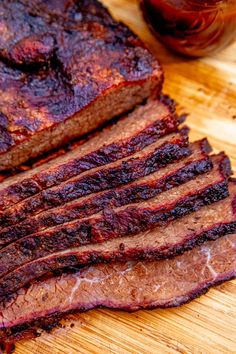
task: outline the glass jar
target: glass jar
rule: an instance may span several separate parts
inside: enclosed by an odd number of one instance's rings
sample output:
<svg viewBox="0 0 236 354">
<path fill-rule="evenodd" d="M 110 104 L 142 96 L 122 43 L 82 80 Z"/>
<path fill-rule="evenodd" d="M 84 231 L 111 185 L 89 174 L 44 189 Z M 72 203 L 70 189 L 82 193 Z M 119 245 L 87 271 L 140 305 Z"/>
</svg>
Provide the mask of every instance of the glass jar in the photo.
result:
<svg viewBox="0 0 236 354">
<path fill-rule="evenodd" d="M 204 1 L 200 0 L 141 0 L 141 5 L 145 18 L 148 22 L 154 32 L 161 41 L 170 48 L 175 51 L 193 57 L 197 57 L 211 54 L 224 48 L 236 39 L 236 0 L 208 0 Z"/>
</svg>

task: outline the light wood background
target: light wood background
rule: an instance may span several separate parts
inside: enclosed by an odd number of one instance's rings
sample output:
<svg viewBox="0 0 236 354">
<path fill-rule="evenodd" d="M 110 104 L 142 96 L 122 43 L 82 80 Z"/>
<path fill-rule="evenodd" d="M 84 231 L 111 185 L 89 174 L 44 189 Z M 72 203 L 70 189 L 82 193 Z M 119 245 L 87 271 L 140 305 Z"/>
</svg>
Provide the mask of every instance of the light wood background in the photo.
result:
<svg viewBox="0 0 236 354">
<path fill-rule="evenodd" d="M 141 353 L 149 354 L 154 353 L 173 353 L 213 354 L 236 353 L 236 281 L 232 281 L 210 290 L 208 294 L 180 308 L 165 310 L 141 311 L 132 314 L 103 310 L 96 310 L 75 316 L 64 322 L 66 328 L 54 330 L 53 334 L 44 334 L 39 339 L 24 341 L 17 345 L 16 354 L 75 354 L 84 353 L 105 354 L 112 353 L 116 354 Z M 188 119 L 188 123 L 191 128 L 191 140 L 208 136 L 216 151 L 225 150 L 231 158 L 233 167 L 236 172 L 236 43 L 218 55 L 200 60 L 190 60 L 177 57 L 171 54 L 153 38 L 142 19 L 137 1 L 133 0 L 103 0 L 116 18 L 124 21 L 142 38 L 161 61 L 165 70 L 165 91 L 175 98 L 186 111 L 191 113 Z"/>
</svg>

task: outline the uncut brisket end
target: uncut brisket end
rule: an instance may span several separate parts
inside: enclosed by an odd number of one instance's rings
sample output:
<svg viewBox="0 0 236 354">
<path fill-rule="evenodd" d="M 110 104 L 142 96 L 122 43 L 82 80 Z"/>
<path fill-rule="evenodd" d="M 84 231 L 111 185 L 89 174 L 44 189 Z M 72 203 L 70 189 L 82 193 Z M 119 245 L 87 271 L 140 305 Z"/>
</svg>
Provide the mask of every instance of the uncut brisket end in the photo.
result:
<svg viewBox="0 0 236 354">
<path fill-rule="evenodd" d="M 178 306 L 191 300 L 206 292 L 210 287 L 227 280 L 234 278 L 236 274 L 236 234 L 225 236 L 214 241 L 209 241 L 181 255 L 171 259 L 148 262 L 133 262 L 105 264 L 84 268 L 76 272 L 50 278 L 31 284 L 29 288 L 22 289 L 10 299 L 1 303 L 0 307 L 1 319 L 0 324 L 1 328 L 0 335 L 2 341 L 18 340 L 30 335 L 34 337 L 37 328 L 55 323 L 66 314 L 77 312 L 81 312 L 98 307 L 103 307 L 133 311 L 141 309 L 164 308 Z M 139 285 L 142 278 L 142 286 Z"/>
<path fill-rule="evenodd" d="M 61 184 L 59 186 L 47 189 L 31 197 L 4 211 L 0 212 L 0 223 L 2 227 L 13 225 L 36 213 L 58 206 L 65 204 L 65 203 L 90 194 L 122 185 L 149 174 L 164 167 L 172 162 L 180 159 L 191 154 L 188 141 L 188 130 L 184 128 L 179 132 L 163 137 L 156 142 L 148 146 L 143 150 L 129 157 L 107 165 L 101 168 L 96 168 L 85 172 L 79 176 Z"/>
<path fill-rule="evenodd" d="M 171 223 L 163 227 L 158 227 L 133 236 L 114 239 L 100 244 L 93 244 L 70 249 L 49 255 L 49 256 L 36 260 L 16 269 L 13 273 L 10 273 L 3 278 L 0 292 L 4 293 L 6 288 L 13 293 L 16 290 L 35 279 L 35 276 L 41 276 L 56 269 L 68 267 L 75 267 L 79 265 L 113 262 L 117 261 L 140 260 L 157 260 L 172 257 L 182 253 L 208 240 L 214 240 L 225 235 L 236 232 L 236 182 L 230 182 L 230 195 L 228 198 L 204 207 L 193 213 Z"/>
<path fill-rule="evenodd" d="M 93 0 L 70 1 L 12 0 L 1 0 L 0 5 L 1 18 L 0 23 L 1 30 L 0 45 L 0 93 L 1 97 L 0 120 L 0 170 L 11 168 L 29 159 L 96 128 L 113 117 L 128 111 L 147 98 L 154 92 L 161 90 L 163 74 L 158 62 L 141 41 L 124 25 L 114 20 L 100 2 Z"/>
<path fill-rule="evenodd" d="M 4 275 L 8 274 L 24 264 L 53 253 L 71 248 L 93 243 L 101 243 L 110 239 L 132 235 L 151 229 L 157 226 L 166 225 L 171 221 L 184 216 L 198 209 L 203 206 L 215 202 L 228 196 L 227 176 L 230 170 L 228 158 L 222 153 L 213 158 L 214 162 L 213 171 L 200 176 L 195 179 L 166 192 L 162 193 L 156 197 L 137 205 L 131 204 L 125 207 L 104 210 L 104 212 L 93 216 L 89 218 L 69 223 L 28 236 L 12 243 L 0 251 L 0 285 L 2 290 L 0 290 L 0 296 L 3 296 L 11 292 L 11 286 L 21 286 L 10 281 L 10 288 L 8 289 Z"/>
<path fill-rule="evenodd" d="M 98 193 L 92 195 L 67 204 L 36 215 L 30 216 L 22 222 L 4 229 L 0 231 L 0 248 L 9 243 L 28 235 L 41 231 L 47 228 L 66 223 L 76 219 L 88 217 L 101 211 L 105 208 L 111 208 L 120 207 L 130 203 L 137 203 L 141 201 L 149 199 L 165 191 L 175 187 L 192 179 L 201 174 L 208 172 L 212 167 L 212 162 L 210 158 L 207 154 L 210 150 L 210 146 L 207 140 L 204 139 L 190 145 L 191 155 L 153 173 L 119 188 L 114 189 Z"/>
<path fill-rule="evenodd" d="M 155 100 L 151 100 L 144 105 L 137 108 L 131 113 L 121 119 L 115 124 L 91 137 L 88 141 L 72 151 L 41 166 L 9 179 L 0 184 L 0 210 L 3 210 L 27 198 L 36 194 L 42 190 L 51 187 L 91 169 L 108 164 L 129 156 L 141 150 L 147 146 L 153 143 L 161 137 L 169 133 L 176 131 L 179 124 L 179 121 L 175 113 L 174 103 L 162 97 L 161 101 Z"/>
</svg>

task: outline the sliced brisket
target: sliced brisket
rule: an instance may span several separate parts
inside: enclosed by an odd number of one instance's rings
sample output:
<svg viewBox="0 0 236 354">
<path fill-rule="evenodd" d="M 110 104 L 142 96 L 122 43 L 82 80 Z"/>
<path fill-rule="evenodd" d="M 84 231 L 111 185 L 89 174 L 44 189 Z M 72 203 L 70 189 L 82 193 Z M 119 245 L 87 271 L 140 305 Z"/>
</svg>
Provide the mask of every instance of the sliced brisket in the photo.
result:
<svg viewBox="0 0 236 354">
<path fill-rule="evenodd" d="M 193 213 L 162 227 L 158 227 L 151 230 L 140 233 L 131 237 L 125 237 L 113 239 L 109 241 L 98 244 L 93 244 L 55 253 L 48 256 L 26 264 L 18 268 L 13 272 L 3 277 L 0 287 L 0 294 L 6 294 L 6 289 L 11 293 L 38 277 L 42 276 L 46 273 L 59 268 L 72 267 L 94 263 L 134 260 L 154 260 L 166 258 L 180 254 L 189 249 L 208 240 L 213 240 L 225 235 L 236 232 L 236 182 L 231 182 L 230 187 L 230 195 L 228 198 L 204 207 Z"/>
<path fill-rule="evenodd" d="M 15 0 L 0 0 L 1 24 L 0 51 L 0 93 L 1 97 L 0 118 L 0 170 L 11 168 L 43 152 L 59 146 L 60 144 L 87 133 L 113 117 L 129 110 L 148 97 L 155 91 L 159 91 L 162 83 L 162 71 L 156 59 L 149 52 L 141 41 L 124 25 L 113 20 L 107 10 L 96 0 L 67 1 Z"/>
<path fill-rule="evenodd" d="M 190 180 L 195 177 L 201 174 L 209 171 L 212 167 L 212 162 L 207 153 L 211 150 L 206 138 L 190 145 L 191 155 L 183 159 L 155 172 L 119 188 L 114 189 L 94 194 L 88 197 L 81 198 L 76 201 L 67 204 L 36 215 L 30 215 L 27 219 L 22 222 L 4 229 L 0 230 L 0 248 L 13 241 L 33 233 L 41 231 L 47 228 L 62 224 L 73 220 L 87 217 L 99 212 L 105 208 L 110 207 L 119 207 L 127 204 L 134 203 L 149 199 L 164 191 L 172 188 Z M 134 171 L 131 176 L 140 174 L 140 171 Z M 130 174 L 124 178 L 130 180 Z M 18 221 L 23 217 L 17 213 L 19 217 Z M 152 165 L 151 169 L 156 166 Z M 147 168 L 144 173 L 148 172 Z M 81 194 L 81 189 L 78 190 Z M 66 198 L 69 198 L 67 193 Z"/>
<path fill-rule="evenodd" d="M 236 234 L 224 236 L 215 241 L 209 241 L 181 255 L 171 259 L 148 262 L 134 262 L 103 264 L 84 268 L 74 273 L 54 277 L 34 283 L 28 289 L 22 289 L 9 300 L 4 301 L 0 306 L 1 319 L 0 324 L 1 329 L 0 334 L 2 341 L 16 340 L 30 334 L 35 335 L 36 329 L 56 322 L 65 314 L 84 311 L 98 307 L 105 307 L 133 311 L 141 309 L 149 309 L 159 307 L 169 307 L 178 306 L 199 296 L 212 286 L 235 277 L 236 273 Z"/>
<path fill-rule="evenodd" d="M 97 214 L 89 218 L 64 224 L 23 238 L 12 243 L 0 251 L 0 297 L 12 292 L 12 287 L 21 286 L 21 281 L 17 284 L 11 280 L 11 273 L 9 276 L 9 282 L 6 281 L 5 275 L 12 272 L 24 264 L 59 251 L 68 250 L 66 249 L 93 243 L 101 243 L 111 239 L 133 235 L 153 228 L 157 226 L 166 225 L 171 221 L 193 212 L 203 206 L 215 202 L 228 196 L 227 178 L 230 172 L 229 160 L 223 153 L 213 157 L 213 170 L 173 189 L 160 194 L 156 197 L 137 205 L 133 204 L 124 207 L 104 210 L 103 213 Z M 37 277 L 35 271 L 33 276 Z"/>
<path fill-rule="evenodd" d="M 35 196 L 33 196 L 4 211 L 0 212 L 0 225 L 4 227 L 17 223 L 34 214 L 63 204 L 89 194 L 119 186 L 128 183 L 164 167 L 170 163 L 191 154 L 188 141 L 188 131 L 184 128 L 180 132 L 171 134 L 161 138 L 141 151 L 136 153 L 130 157 L 122 159 L 102 167 L 98 167 L 83 173 L 79 176 L 61 184 L 59 186 L 50 188 L 42 191 Z"/>
<path fill-rule="evenodd" d="M 36 194 L 42 190 L 51 187 L 91 169 L 108 164 L 131 155 L 139 151 L 158 140 L 160 137 L 177 130 L 179 121 L 176 115 L 172 101 L 162 97 L 162 101 L 151 100 L 146 104 L 137 108 L 127 116 L 121 119 L 110 127 L 105 129 L 95 136 L 90 138 L 87 142 L 72 151 L 41 166 L 9 179 L 0 184 L 0 210 L 3 210 L 27 198 Z"/>
<path fill-rule="evenodd" d="M 116 116 L 116 123 L 91 136 L 89 140 L 68 153 L 22 174 L 11 177 L 0 184 L 0 352 L 2 343 L 36 334 L 37 329 L 57 322 L 66 314 L 102 306 L 130 311 L 146 308 L 178 306 L 198 296 L 211 286 L 236 276 L 236 180 L 228 181 L 231 171 L 229 158 L 223 153 L 209 157 L 210 147 L 206 139 L 189 145 L 187 128 L 177 130 L 182 119 L 176 115 L 174 102 L 165 96 L 158 96 L 162 86 L 163 74 L 159 64 L 142 43 L 126 26 L 113 20 L 108 11 L 96 0 L 69 1 L 15 0 L 1 0 L 0 5 L 0 97 L 0 171 L 10 168 L 94 130 Z M 132 112 L 119 119 L 121 114 Z"/>
</svg>

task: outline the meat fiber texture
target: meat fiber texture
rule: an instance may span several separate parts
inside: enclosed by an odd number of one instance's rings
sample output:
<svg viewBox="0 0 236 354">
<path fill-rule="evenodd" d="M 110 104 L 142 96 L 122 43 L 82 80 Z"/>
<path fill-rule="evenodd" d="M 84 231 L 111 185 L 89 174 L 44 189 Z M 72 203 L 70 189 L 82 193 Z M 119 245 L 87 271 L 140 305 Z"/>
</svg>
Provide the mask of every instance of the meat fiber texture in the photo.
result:
<svg viewBox="0 0 236 354">
<path fill-rule="evenodd" d="M 159 170 L 172 162 L 191 154 L 190 153 L 187 130 L 183 129 L 182 131 L 168 135 L 149 145 L 141 151 L 131 156 L 104 166 L 92 169 L 83 173 L 77 177 L 68 180 L 58 186 L 47 189 L 40 192 L 36 195 L 26 199 L 12 207 L 0 212 L 0 223 L 2 227 L 12 225 L 31 216 L 35 213 L 40 212 L 90 194 L 122 185 Z"/>
<path fill-rule="evenodd" d="M 10 299 L 0 304 L 0 336 L 3 341 L 10 341 L 36 335 L 38 327 L 51 328 L 65 314 L 84 311 L 98 307 L 105 307 L 130 311 L 142 309 L 162 308 L 178 306 L 195 298 L 208 290 L 211 286 L 236 277 L 236 234 L 231 234 L 214 241 L 209 241 L 181 255 L 171 259 L 148 262 L 137 261 L 121 263 L 104 264 L 88 267 L 71 274 L 65 274 L 47 279 L 34 283 L 28 288 L 21 290 Z"/>
<path fill-rule="evenodd" d="M 55 227 L 50 228 L 38 233 L 24 237 L 1 249 L 0 256 L 0 297 L 6 296 L 27 283 L 29 279 L 42 275 L 49 267 L 43 263 L 36 266 L 34 265 L 32 274 L 29 267 L 27 275 L 22 271 L 20 278 L 18 275 L 19 268 L 28 263 L 57 252 L 66 250 L 70 248 L 91 244 L 101 243 L 111 239 L 129 236 L 146 231 L 158 226 L 167 225 L 169 222 L 188 214 L 204 206 L 215 202 L 228 196 L 228 190 L 227 179 L 231 171 L 228 158 L 222 153 L 213 157 L 213 170 L 177 187 L 162 193 L 146 201 L 118 208 L 110 209 L 105 209 L 100 213 L 94 215 L 89 218 L 78 220 Z M 59 257 L 50 270 L 61 268 L 64 264 L 59 263 L 65 259 Z M 71 257 L 66 257 L 69 263 Z M 73 256 L 73 261 L 77 258 Z"/>
<path fill-rule="evenodd" d="M 195 212 L 169 224 L 163 227 L 157 227 L 152 230 L 143 232 L 133 236 L 114 239 L 103 243 L 83 246 L 55 253 L 28 263 L 16 269 L 15 271 L 4 277 L 3 281 L 4 285 L 0 287 L 4 294 L 6 288 L 11 289 L 12 293 L 25 284 L 46 273 L 59 268 L 71 267 L 75 267 L 79 265 L 94 264 L 104 262 L 108 262 L 134 260 L 154 260 L 166 258 L 178 255 L 189 249 L 208 240 L 214 240 L 227 234 L 236 232 L 236 183 L 231 182 L 230 187 L 230 196 L 225 199 L 208 206 L 206 206 Z"/>
<path fill-rule="evenodd" d="M 52 209 L 36 213 L 34 211 L 34 205 L 29 199 L 26 207 L 33 204 L 33 208 L 22 209 L 22 203 L 15 213 L 11 212 L 12 217 L 7 219 L 8 225 L 11 220 L 17 223 L 4 228 L 3 213 L 0 217 L 3 225 L 0 228 L 0 248 L 8 244 L 13 241 L 34 233 L 45 230 L 44 229 L 69 222 L 73 220 L 88 217 L 101 211 L 106 208 L 120 207 L 130 203 L 136 203 L 148 199 L 188 181 L 199 175 L 210 171 L 212 167 L 212 162 L 207 153 L 211 150 L 206 138 L 188 146 L 191 154 L 185 158 L 161 168 L 154 172 L 125 185 L 102 192 L 94 193 L 88 196 L 76 199 L 77 200 L 65 204 L 65 198 L 58 197 L 56 201 L 61 203 L 57 208 L 54 204 Z M 127 181 L 132 176 L 140 175 L 140 170 L 135 170 L 134 173 L 126 175 L 123 170 L 122 177 Z M 150 169 L 144 168 L 144 174 L 151 170 L 156 169 L 157 165 L 152 164 Z M 81 194 L 81 189 L 77 190 L 71 195 Z M 67 199 L 72 197 L 68 194 L 63 194 Z M 27 218 L 20 222 L 26 214 L 30 214 Z M 122 178 L 119 180 L 115 179 L 116 184 L 121 182 Z M 42 205 L 47 206 L 46 200 Z M 35 204 L 38 207 L 40 203 Z"/>
<path fill-rule="evenodd" d="M 140 151 L 149 145 L 156 142 L 161 137 L 177 130 L 179 123 L 179 119 L 175 112 L 175 107 L 173 101 L 163 96 L 160 101 L 153 99 L 144 105 L 137 108 L 131 113 L 121 119 L 115 124 L 103 130 L 83 144 L 64 155 L 38 167 L 8 179 L 0 184 L 0 210 L 4 210 L 11 207 L 15 204 L 36 194 L 43 190 L 57 185 L 86 171 L 91 170 L 130 156 Z"/>
<path fill-rule="evenodd" d="M 69 1 L 65 0 L 48 2 L 40 0 L 1 0 L 0 5 L 1 18 L 0 23 L 1 30 L 0 45 L 0 93 L 1 97 L 0 116 L 0 170 L 11 168 L 29 159 L 96 128 L 113 117 L 128 111 L 154 93 L 160 91 L 163 79 L 162 69 L 157 61 L 140 40 L 123 24 L 114 20 L 103 6 L 96 0 Z"/>
</svg>

